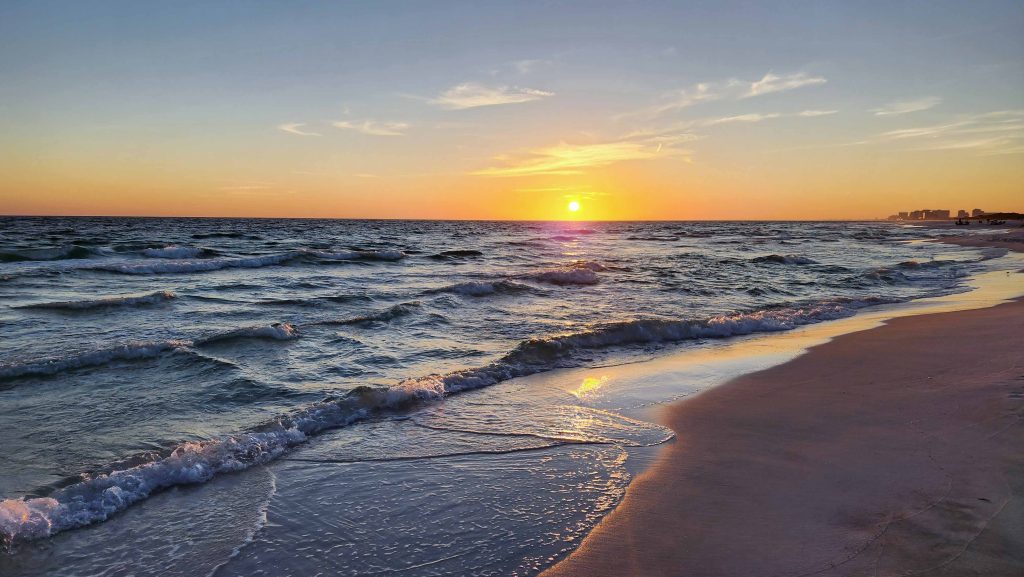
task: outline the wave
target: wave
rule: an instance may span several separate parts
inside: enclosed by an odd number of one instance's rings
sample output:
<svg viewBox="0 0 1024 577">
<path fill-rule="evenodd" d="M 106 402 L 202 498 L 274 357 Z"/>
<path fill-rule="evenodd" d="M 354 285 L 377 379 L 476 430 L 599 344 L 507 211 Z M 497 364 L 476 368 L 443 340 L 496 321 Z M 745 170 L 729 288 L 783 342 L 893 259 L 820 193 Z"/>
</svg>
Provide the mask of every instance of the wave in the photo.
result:
<svg viewBox="0 0 1024 577">
<path fill-rule="evenodd" d="M 483 256 L 483 252 L 477 250 L 465 249 L 460 249 L 458 250 L 449 250 L 434 254 L 427 257 L 436 260 L 447 260 L 471 257 Z"/>
<path fill-rule="evenodd" d="M 161 341 L 139 341 L 67 356 L 35 360 L 0 363 L 0 381 L 37 376 L 48 376 L 76 369 L 103 365 L 120 360 L 136 360 L 156 357 L 165 352 L 236 339 L 258 339 L 291 340 L 300 337 L 299 329 L 288 323 L 274 323 L 269 325 L 246 327 L 217 334 L 194 340 L 177 339 Z"/>
<path fill-rule="evenodd" d="M 816 264 L 818 261 L 799 255 L 784 255 L 772 254 L 751 259 L 751 262 L 760 263 L 785 264 L 805 265 L 810 264 Z"/>
<path fill-rule="evenodd" d="M 231 340 L 248 339 L 292 340 L 301 337 L 298 329 L 290 323 L 274 323 L 267 325 L 245 327 L 209 336 L 195 340 L 193 344 L 198 346 Z"/>
<path fill-rule="evenodd" d="M 138 465 L 91 476 L 73 485 L 57 490 L 49 497 L 3 500 L 0 504 L 0 540 L 9 545 L 20 541 L 42 538 L 69 529 L 97 523 L 164 488 L 205 482 L 221 473 L 237 471 L 268 462 L 320 432 L 346 426 L 383 411 L 404 408 L 416 403 L 437 401 L 455 393 L 493 385 L 506 380 L 574 364 L 573 357 L 578 352 L 615 346 L 737 336 L 760 332 L 781 331 L 824 320 L 850 316 L 860 308 L 892 301 L 876 298 L 862 299 L 843 299 L 695 320 L 641 319 L 600 325 L 581 332 L 525 341 L 500 359 L 480 367 L 402 381 L 389 387 L 359 386 L 341 397 L 330 397 L 250 430 L 217 440 L 182 443 L 167 453 Z"/>
<path fill-rule="evenodd" d="M 562 286 L 567 285 L 593 285 L 599 283 L 599 278 L 593 269 L 589 268 L 569 268 L 565 269 L 552 269 L 524 275 L 524 277 L 535 281 Z"/>
<path fill-rule="evenodd" d="M 642 241 L 669 242 L 681 240 L 679 236 L 672 236 L 668 235 L 664 236 L 652 235 L 634 235 L 626 237 L 626 240 Z"/>
<path fill-rule="evenodd" d="M 335 252 L 310 250 L 304 249 L 269 255 L 234 258 L 210 258 L 206 259 L 178 258 L 173 251 L 200 250 L 187 247 L 167 247 L 157 250 L 168 251 L 162 262 L 155 262 L 151 260 L 130 261 L 96 265 L 88 268 L 96 270 L 135 275 L 185 273 L 202 272 L 238 268 L 257 268 L 280 265 L 296 260 L 309 258 L 330 261 L 366 260 L 371 261 L 395 261 L 406 257 L 405 253 L 397 250 L 364 250 Z"/>
<path fill-rule="evenodd" d="M 96 270 L 135 275 L 203 272 L 235 268 L 258 268 L 268 266 L 279 265 L 299 257 L 301 253 L 291 252 L 253 257 L 192 260 L 168 260 L 163 262 L 141 261 L 132 261 L 98 265 L 90 268 Z"/>
<path fill-rule="evenodd" d="M 39 261 L 48 261 L 70 259 L 84 259 L 94 257 L 97 253 L 93 250 L 86 247 L 74 245 L 64 247 L 0 251 L 0 262 Z"/>
<path fill-rule="evenodd" d="M 899 268 L 908 269 L 927 269 L 936 268 L 953 264 L 965 264 L 960 262 L 952 260 L 948 260 L 936 259 L 937 260 L 923 261 L 917 261 L 913 260 L 901 262 L 897 265 Z"/>
<path fill-rule="evenodd" d="M 534 290 L 530 286 L 512 281 L 506 280 L 499 281 L 470 281 L 459 283 L 431 291 L 436 293 L 439 292 L 456 294 L 475 297 L 496 294 L 508 294 L 524 292 Z"/>
<path fill-rule="evenodd" d="M 191 341 L 173 340 L 151 341 L 135 342 L 60 358 L 54 358 L 21 362 L 0 363 L 0 380 L 8 380 L 18 378 L 36 376 L 47 376 L 70 370 L 107 364 L 114 361 L 153 358 L 167 351 L 192 346 Z"/>
<path fill-rule="evenodd" d="M 316 322 L 310 324 L 327 325 L 349 325 L 362 324 L 374 322 L 386 322 L 415 313 L 421 306 L 420 301 L 412 301 L 410 302 L 397 304 L 382 311 L 361 316 L 337 320 L 329 320 Z"/>
<path fill-rule="evenodd" d="M 186 259 L 198 257 L 207 253 L 206 249 L 194 247 L 170 245 L 160 248 L 153 248 L 145 249 L 140 253 L 144 256 L 150 258 L 175 259 Z"/>
<path fill-rule="evenodd" d="M 389 249 L 383 250 L 361 250 L 334 252 L 320 251 L 308 251 L 308 254 L 320 259 L 329 260 L 365 260 L 396 261 L 405 258 L 406 254 L 402 251 Z"/>
<path fill-rule="evenodd" d="M 158 291 L 147 295 L 135 296 L 124 296 L 108 297 L 97 299 L 74 301 L 63 301 L 24 305 L 15 308 L 48 309 L 83 310 L 100 308 L 157 304 L 177 297 L 172 291 Z"/>
</svg>

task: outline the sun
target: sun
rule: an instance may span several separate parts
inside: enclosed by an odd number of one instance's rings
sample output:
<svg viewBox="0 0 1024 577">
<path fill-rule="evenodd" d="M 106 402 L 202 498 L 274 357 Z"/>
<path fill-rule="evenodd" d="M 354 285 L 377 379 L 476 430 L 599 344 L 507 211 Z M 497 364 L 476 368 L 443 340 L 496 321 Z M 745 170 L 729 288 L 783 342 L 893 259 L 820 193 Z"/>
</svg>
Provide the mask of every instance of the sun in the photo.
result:
<svg viewBox="0 0 1024 577">
<path fill-rule="evenodd" d="M 580 207 L 580 203 L 574 200 L 569 202 L 568 207 L 567 207 L 570 212 L 575 212 L 579 211 Z"/>
</svg>

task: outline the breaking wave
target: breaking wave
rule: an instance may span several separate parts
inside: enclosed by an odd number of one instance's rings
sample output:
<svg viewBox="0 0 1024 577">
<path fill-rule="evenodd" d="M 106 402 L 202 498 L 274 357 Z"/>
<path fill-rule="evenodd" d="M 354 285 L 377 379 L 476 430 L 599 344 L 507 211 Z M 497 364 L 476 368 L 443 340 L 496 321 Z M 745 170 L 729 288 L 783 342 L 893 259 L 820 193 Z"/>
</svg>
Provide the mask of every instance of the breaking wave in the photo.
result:
<svg viewBox="0 0 1024 577">
<path fill-rule="evenodd" d="M 859 308 L 894 301 L 877 298 L 860 299 L 840 299 L 696 320 L 642 319 L 597 325 L 580 332 L 527 340 L 496 361 L 480 367 L 402 381 L 389 387 L 359 386 L 341 397 L 330 397 L 242 433 L 211 441 L 182 443 L 170 451 L 135 466 L 84 477 L 82 481 L 54 492 L 49 497 L 3 500 L 0 504 L 0 539 L 7 544 L 46 537 L 65 530 L 99 522 L 162 489 L 178 485 L 202 483 L 221 473 L 237 471 L 270 461 L 318 433 L 351 424 L 382 411 L 401 408 L 416 403 L 438 401 L 458 392 L 489 386 L 510 379 L 578 363 L 576 353 L 607 347 L 725 337 L 786 330 L 820 321 L 852 316 Z M 295 338 L 291 325 L 272 325 L 225 333 L 248 337 Z M 175 341 L 117 352 L 131 358 L 183 345 Z"/>
</svg>

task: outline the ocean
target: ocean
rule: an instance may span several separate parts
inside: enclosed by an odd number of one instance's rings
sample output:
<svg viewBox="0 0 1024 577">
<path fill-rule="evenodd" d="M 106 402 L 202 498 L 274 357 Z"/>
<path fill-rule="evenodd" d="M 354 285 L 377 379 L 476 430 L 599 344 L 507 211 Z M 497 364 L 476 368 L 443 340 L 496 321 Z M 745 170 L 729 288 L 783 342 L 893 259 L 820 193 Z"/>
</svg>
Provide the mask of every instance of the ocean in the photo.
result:
<svg viewBox="0 0 1024 577">
<path fill-rule="evenodd" d="M 622 497 L 631 477 L 630 455 L 672 440 L 672 432 L 648 420 L 630 395 L 611 398 L 586 394 L 602 385 L 597 378 L 573 391 L 537 387 L 524 377 L 571 368 L 622 365 L 691 347 L 713 347 L 734 337 L 780 331 L 857 314 L 862 309 L 961 291 L 966 276 L 989 270 L 1004 252 L 923 242 L 939 233 L 932 229 L 887 223 L 785 222 L 518 222 L 8 217 L 0 221 L 0 574 L 30 575 L 533 575 L 567 554 Z"/>
</svg>

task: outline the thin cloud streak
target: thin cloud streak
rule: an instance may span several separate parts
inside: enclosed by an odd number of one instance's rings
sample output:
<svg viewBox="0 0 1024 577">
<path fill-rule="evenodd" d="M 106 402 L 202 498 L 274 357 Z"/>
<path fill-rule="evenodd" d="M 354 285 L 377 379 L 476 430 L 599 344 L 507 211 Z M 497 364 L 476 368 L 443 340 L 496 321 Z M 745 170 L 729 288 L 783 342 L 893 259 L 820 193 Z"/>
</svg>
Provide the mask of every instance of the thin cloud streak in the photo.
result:
<svg viewBox="0 0 1024 577">
<path fill-rule="evenodd" d="M 300 130 L 301 127 L 306 126 L 306 123 L 284 123 L 277 126 L 279 130 L 292 134 L 303 136 L 320 136 L 322 134 Z"/>
<path fill-rule="evenodd" d="M 372 136 L 403 136 L 410 125 L 404 122 L 386 122 L 369 120 L 359 122 L 345 121 L 337 121 L 331 124 L 335 127 L 344 130 L 349 130 Z"/>
<path fill-rule="evenodd" d="M 825 84 L 828 80 L 821 76 L 812 76 L 802 72 L 779 76 L 770 72 L 757 81 L 746 81 L 734 78 L 719 82 L 701 82 L 688 88 L 676 90 L 669 93 L 664 98 L 668 102 L 624 115 L 656 116 L 690 107 L 701 103 L 725 100 L 740 100 L 812 86 Z"/>
<path fill-rule="evenodd" d="M 601 167 L 623 161 L 648 159 L 684 152 L 672 149 L 665 150 L 661 142 L 655 146 L 652 142 L 619 141 L 602 143 L 581 145 L 561 144 L 551 147 L 531 151 L 519 159 L 500 158 L 507 161 L 506 166 L 492 167 L 473 172 L 477 176 L 500 177 L 513 177 L 547 175 L 569 175 L 582 174 L 585 169 Z"/>
<path fill-rule="evenodd" d="M 817 117 L 831 115 L 835 114 L 839 112 L 838 110 L 805 110 L 798 113 L 797 112 L 797 116 L 804 117 Z"/>
<path fill-rule="evenodd" d="M 436 106 L 450 110 L 459 110 L 489 106 L 524 103 L 540 100 L 555 95 L 551 92 L 537 89 L 503 86 L 489 87 L 477 83 L 467 82 L 449 88 L 433 99 L 429 101 Z"/>
<path fill-rule="evenodd" d="M 948 123 L 887 131 L 879 135 L 879 141 L 922 143 L 911 146 L 910 150 L 974 150 L 987 155 L 1000 154 L 1015 154 L 1024 152 L 1024 110 L 1002 110 L 986 113 L 962 116 Z"/>
<path fill-rule="evenodd" d="M 892 102 L 871 110 L 876 116 L 891 116 L 907 114 L 931 109 L 941 103 L 941 98 L 932 96 L 911 100 Z"/>
<path fill-rule="evenodd" d="M 752 83 L 746 97 L 751 97 L 796 89 L 801 87 L 819 85 L 828 82 L 824 77 L 816 76 L 810 76 L 803 72 L 784 76 L 779 76 L 769 72 L 760 80 Z"/>
</svg>

